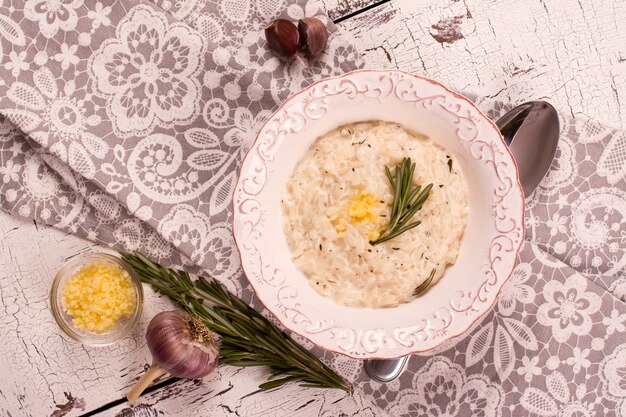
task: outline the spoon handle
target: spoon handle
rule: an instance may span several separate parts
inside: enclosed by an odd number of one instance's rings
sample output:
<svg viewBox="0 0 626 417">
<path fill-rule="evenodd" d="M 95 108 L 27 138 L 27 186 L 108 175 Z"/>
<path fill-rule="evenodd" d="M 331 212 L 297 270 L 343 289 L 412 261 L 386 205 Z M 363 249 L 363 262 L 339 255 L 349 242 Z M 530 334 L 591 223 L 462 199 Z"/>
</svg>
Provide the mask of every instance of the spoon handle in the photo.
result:
<svg viewBox="0 0 626 417">
<path fill-rule="evenodd" d="M 369 360 L 365 361 L 364 368 L 367 374 L 373 379 L 380 382 L 389 382 L 397 378 L 403 371 L 408 360 L 409 356 L 404 356 L 404 357 L 393 359 Z"/>
</svg>

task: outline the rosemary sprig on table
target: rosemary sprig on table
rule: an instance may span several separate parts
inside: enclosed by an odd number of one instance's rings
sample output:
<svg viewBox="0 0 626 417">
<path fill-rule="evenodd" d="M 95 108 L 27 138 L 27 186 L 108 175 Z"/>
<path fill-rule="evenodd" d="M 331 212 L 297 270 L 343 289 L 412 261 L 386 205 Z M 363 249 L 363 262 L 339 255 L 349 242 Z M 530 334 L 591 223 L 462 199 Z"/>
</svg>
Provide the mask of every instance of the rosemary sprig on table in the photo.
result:
<svg viewBox="0 0 626 417">
<path fill-rule="evenodd" d="M 227 290 L 215 278 L 210 281 L 200 277 L 194 283 L 186 272 L 165 268 L 151 261 L 139 253 L 121 253 L 122 258 L 138 275 L 142 282 L 149 284 L 155 290 L 168 297 L 186 311 L 202 321 L 221 337 L 220 363 L 239 367 L 258 366 L 270 366 L 270 375 L 268 381 L 260 385 L 260 389 L 270 389 L 298 380 L 303 387 L 336 388 L 351 392 L 351 386 L 312 354 L 303 348 L 263 316 Z"/>
<path fill-rule="evenodd" d="M 425 291 L 430 285 L 434 277 L 436 270 L 437 269 L 432 269 L 427 279 L 418 286 L 416 287 L 414 291 L 413 296 L 417 297 L 424 293 Z"/>
<path fill-rule="evenodd" d="M 397 165 L 395 169 L 395 177 L 393 177 L 388 166 L 385 166 L 385 172 L 393 191 L 393 200 L 388 225 L 377 239 L 369 242 L 370 244 L 375 245 L 391 239 L 421 224 L 421 221 L 409 222 L 414 215 L 420 210 L 428 197 L 433 185 L 432 183 L 421 189 L 420 185 L 413 187 L 412 182 L 416 164 L 412 163 L 410 158 L 404 158 L 401 164 Z"/>
</svg>

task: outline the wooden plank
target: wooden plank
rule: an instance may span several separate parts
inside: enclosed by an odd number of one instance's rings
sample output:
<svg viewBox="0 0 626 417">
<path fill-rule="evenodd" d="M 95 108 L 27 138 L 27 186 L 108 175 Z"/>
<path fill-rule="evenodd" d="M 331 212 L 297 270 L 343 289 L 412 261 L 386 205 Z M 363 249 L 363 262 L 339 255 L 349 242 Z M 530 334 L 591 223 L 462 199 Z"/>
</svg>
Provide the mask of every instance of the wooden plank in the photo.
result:
<svg viewBox="0 0 626 417">
<path fill-rule="evenodd" d="M 513 0 L 490 2 L 471 0 L 443 2 L 436 0 L 389 2 L 339 24 L 348 33 L 360 50 L 364 51 L 367 68 L 396 67 L 435 79 L 458 91 L 482 95 L 507 102 L 517 103 L 534 99 L 549 99 L 563 115 L 591 117 L 610 126 L 626 127 L 626 26 L 626 3 L 609 1 L 585 2 L 566 0 L 555 2 L 520 2 Z"/>
<path fill-rule="evenodd" d="M 168 307 L 169 302 L 154 296 L 148 289 L 142 321 L 130 337 L 112 347 L 98 348 L 85 347 L 65 337 L 54 321 L 49 308 L 49 289 L 55 273 L 69 256 L 92 249 L 99 250 L 95 245 L 53 229 L 24 222 L 1 212 L 0 221 L 0 287 L 0 338 L 3 342 L 0 351 L 0 392 L 3 399 L 0 403 L 0 415 L 45 416 L 77 415 L 119 398 L 143 370 L 149 359 L 149 354 L 144 341 L 144 334 L 148 319 L 161 310 Z"/>
<path fill-rule="evenodd" d="M 127 403 L 111 408 L 106 414 L 112 416 L 137 417 L 163 415 L 174 417 L 187 417 L 193 415 L 199 417 L 223 417 L 230 416 L 273 417 L 348 416 L 371 417 L 378 416 L 383 417 L 388 415 L 372 405 L 368 399 L 358 394 L 351 395 L 338 390 L 304 389 L 295 384 L 291 384 L 282 388 L 266 392 L 250 391 L 244 382 L 247 378 L 255 386 L 264 380 L 265 374 L 262 370 L 243 370 L 230 367 L 220 368 L 219 374 L 200 385 L 192 381 L 182 381 L 159 391 L 143 396 L 137 404 L 131 405 Z"/>
<path fill-rule="evenodd" d="M 381 0 L 320 0 L 322 7 L 332 20 L 336 20 L 381 2 Z"/>
</svg>

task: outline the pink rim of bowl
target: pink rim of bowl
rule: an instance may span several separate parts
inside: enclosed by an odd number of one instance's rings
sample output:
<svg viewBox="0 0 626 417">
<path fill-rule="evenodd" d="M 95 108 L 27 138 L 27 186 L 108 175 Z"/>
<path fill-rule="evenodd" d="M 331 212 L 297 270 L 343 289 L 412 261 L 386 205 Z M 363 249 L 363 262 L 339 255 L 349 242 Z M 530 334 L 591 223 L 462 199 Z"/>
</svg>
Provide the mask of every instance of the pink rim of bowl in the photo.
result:
<svg viewBox="0 0 626 417">
<path fill-rule="evenodd" d="M 524 199 L 515 163 L 496 126 L 466 98 L 429 79 L 397 70 L 360 70 L 319 81 L 288 98 L 265 123 L 244 159 L 233 196 L 233 233 L 240 254 L 243 270 L 261 302 L 285 327 L 324 349 L 360 359 L 393 358 L 420 352 L 428 352 L 462 335 L 492 308 L 502 287 L 510 278 L 524 235 Z M 302 273 L 293 264 L 283 231 L 280 198 L 285 182 L 302 156 L 319 136 L 341 125 L 366 120 L 382 120 L 400 123 L 410 130 L 426 134 L 456 156 L 468 182 L 470 201 L 470 215 L 457 262 L 447 270 L 441 281 L 420 298 L 393 308 L 376 309 L 341 306 L 316 292 Z"/>
</svg>

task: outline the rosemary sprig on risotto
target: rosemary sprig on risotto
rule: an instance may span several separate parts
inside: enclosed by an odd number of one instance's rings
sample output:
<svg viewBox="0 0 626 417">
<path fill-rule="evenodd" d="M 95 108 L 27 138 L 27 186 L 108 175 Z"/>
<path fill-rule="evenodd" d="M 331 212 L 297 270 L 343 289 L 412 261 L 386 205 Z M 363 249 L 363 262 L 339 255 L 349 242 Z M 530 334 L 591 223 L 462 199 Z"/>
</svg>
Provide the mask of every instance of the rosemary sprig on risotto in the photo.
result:
<svg viewBox="0 0 626 417">
<path fill-rule="evenodd" d="M 421 209 L 428 197 L 433 185 L 432 183 L 422 189 L 421 185 L 412 186 L 412 182 L 416 164 L 412 162 L 410 158 L 404 158 L 402 162 L 395 167 L 395 176 L 393 176 L 388 166 L 385 166 L 385 172 L 393 191 L 393 200 L 388 224 L 379 237 L 374 240 L 370 240 L 370 244 L 375 245 L 389 240 L 421 224 L 421 221 L 409 222 L 417 212 Z"/>
</svg>

